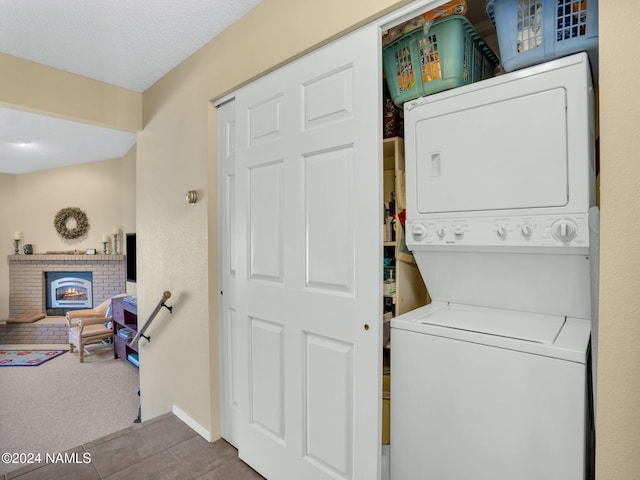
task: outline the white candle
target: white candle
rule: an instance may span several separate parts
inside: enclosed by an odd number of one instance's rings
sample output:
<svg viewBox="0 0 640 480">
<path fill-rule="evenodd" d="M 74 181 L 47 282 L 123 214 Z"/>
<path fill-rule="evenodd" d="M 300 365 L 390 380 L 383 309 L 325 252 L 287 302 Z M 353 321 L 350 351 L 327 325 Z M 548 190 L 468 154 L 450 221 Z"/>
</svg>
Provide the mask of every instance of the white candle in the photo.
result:
<svg viewBox="0 0 640 480">
<path fill-rule="evenodd" d="M 102 237 L 102 242 L 108 242 L 108 238 L 107 234 L 103 234 Z"/>
<path fill-rule="evenodd" d="M 16 240 L 20 240 L 21 238 L 21 232 L 17 231 L 14 234 L 14 239 Z"/>
<path fill-rule="evenodd" d="M 118 234 L 119 232 L 119 230 L 117 226 L 113 226 L 113 234 Z"/>
</svg>

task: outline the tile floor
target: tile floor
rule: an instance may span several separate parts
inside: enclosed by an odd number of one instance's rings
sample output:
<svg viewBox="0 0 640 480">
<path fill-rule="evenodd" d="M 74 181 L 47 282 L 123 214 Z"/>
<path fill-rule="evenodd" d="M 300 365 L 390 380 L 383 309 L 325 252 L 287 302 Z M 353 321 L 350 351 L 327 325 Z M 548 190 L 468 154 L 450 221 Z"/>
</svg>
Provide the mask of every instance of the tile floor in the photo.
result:
<svg viewBox="0 0 640 480">
<path fill-rule="evenodd" d="M 61 461 L 37 464 L 26 466 L 6 474 L 6 480 L 95 480 L 105 479 L 112 480 L 192 480 L 265 480 L 261 476 L 245 464 L 238 458 L 236 449 L 224 440 L 209 443 L 171 413 L 144 422 L 86 444 L 66 452 L 69 464 Z M 5 480 L 4 476 L 0 474 L 0 480 Z"/>
</svg>

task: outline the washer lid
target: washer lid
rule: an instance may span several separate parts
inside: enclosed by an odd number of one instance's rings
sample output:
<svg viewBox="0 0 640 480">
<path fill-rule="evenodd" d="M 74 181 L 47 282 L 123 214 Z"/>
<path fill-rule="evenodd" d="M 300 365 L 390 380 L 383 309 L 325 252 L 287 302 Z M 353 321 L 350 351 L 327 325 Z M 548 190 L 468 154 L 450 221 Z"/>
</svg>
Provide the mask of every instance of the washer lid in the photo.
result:
<svg viewBox="0 0 640 480">
<path fill-rule="evenodd" d="M 451 304 L 431 312 L 417 319 L 417 323 L 444 327 L 533 342 L 548 345 L 552 345 L 558 336 L 566 320 L 565 316 L 550 315 L 491 308 L 478 307 L 458 304 Z"/>
</svg>

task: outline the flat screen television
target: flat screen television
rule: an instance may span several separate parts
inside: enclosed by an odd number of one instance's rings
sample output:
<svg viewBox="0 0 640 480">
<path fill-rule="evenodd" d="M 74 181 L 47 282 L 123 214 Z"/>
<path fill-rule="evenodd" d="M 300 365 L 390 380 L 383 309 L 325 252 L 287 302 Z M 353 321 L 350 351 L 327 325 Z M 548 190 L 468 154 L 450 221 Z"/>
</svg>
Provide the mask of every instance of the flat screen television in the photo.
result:
<svg viewBox="0 0 640 480">
<path fill-rule="evenodd" d="M 126 233 L 126 280 L 135 283 L 136 281 L 136 233 Z"/>
</svg>

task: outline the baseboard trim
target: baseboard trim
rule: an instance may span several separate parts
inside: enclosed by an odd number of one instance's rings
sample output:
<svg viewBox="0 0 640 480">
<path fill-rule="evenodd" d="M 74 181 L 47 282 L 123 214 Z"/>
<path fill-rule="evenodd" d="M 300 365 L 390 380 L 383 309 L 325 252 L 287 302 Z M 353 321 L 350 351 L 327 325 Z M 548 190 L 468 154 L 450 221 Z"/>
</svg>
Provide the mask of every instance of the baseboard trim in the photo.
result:
<svg viewBox="0 0 640 480">
<path fill-rule="evenodd" d="M 212 442 L 212 436 L 210 432 L 205 428 L 197 422 L 181 409 L 175 405 L 174 405 L 172 409 L 172 413 L 186 424 L 202 437 L 209 442 Z"/>
</svg>

